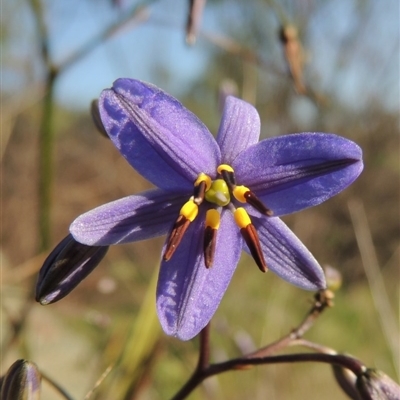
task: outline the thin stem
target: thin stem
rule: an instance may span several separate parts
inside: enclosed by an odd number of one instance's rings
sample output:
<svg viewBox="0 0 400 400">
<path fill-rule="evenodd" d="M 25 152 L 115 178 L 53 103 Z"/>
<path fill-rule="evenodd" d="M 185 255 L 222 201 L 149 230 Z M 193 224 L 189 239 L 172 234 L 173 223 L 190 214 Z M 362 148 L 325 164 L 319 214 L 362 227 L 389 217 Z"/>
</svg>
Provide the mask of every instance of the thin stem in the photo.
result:
<svg viewBox="0 0 400 400">
<path fill-rule="evenodd" d="M 210 335 L 210 323 L 208 323 L 203 329 L 200 333 L 199 337 L 200 341 L 199 346 L 200 346 L 199 351 L 199 358 L 197 368 L 197 370 L 202 370 L 206 369 L 209 365 L 210 349 L 210 345 L 209 341 Z"/>
<path fill-rule="evenodd" d="M 323 345 L 306 340 L 302 338 L 295 340 L 291 343 L 291 346 L 302 346 L 312 350 L 319 353 L 329 354 L 334 355 L 338 354 L 336 350 L 333 349 Z"/>
<path fill-rule="evenodd" d="M 42 59 L 46 69 L 45 96 L 43 104 L 43 109 L 39 137 L 39 227 L 40 251 L 46 250 L 50 247 L 51 228 L 51 193 L 53 181 L 53 165 L 54 129 L 53 123 L 54 115 L 54 88 L 57 77 L 60 73 L 86 55 L 98 45 L 111 36 L 123 25 L 129 22 L 140 22 L 148 18 L 147 9 L 143 6 L 150 3 L 155 0 L 147 0 L 142 5 L 133 7 L 127 16 L 113 24 L 98 35 L 85 44 L 62 63 L 57 66 L 52 62 L 49 50 L 49 38 L 44 16 L 43 6 L 40 0 L 30 0 L 30 4 L 36 20 L 39 39 L 41 46 Z"/>
<path fill-rule="evenodd" d="M 124 17 L 111 25 L 94 37 L 89 40 L 72 54 L 59 64 L 58 69 L 63 71 L 91 52 L 93 49 L 112 36 L 125 25 L 129 23 L 134 23 L 138 24 L 148 19 L 149 13 L 148 6 L 156 0 L 146 0 L 141 3 L 134 6 L 128 11 L 124 13 Z"/>
<path fill-rule="evenodd" d="M 326 308 L 332 306 L 333 293 L 328 290 L 323 290 L 316 293 L 314 297 L 314 302 L 311 308 L 301 323 L 287 335 L 280 339 L 254 352 L 247 355 L 248 358 L 263 357 L 268 356 L 292 344 L 292 342 L 301 338 L 313 325 L 317 319 Z"/>
<path fill-rule="evenodd" d="M 208 368 L 200 371 L 196 371 L 186 384 L 182 388 L 171 400 L 180 400 L 184 399 L 203 381 L 207 378 L 227 371 L 244 369 L 250 366 L 261 365 L 285 363 L 310 362 L 319 362 L 333 365 L 337 365 L 350 370 L 357 376 L 365 373 L 366 369 L 365 365 L 358 360 L 352 357 L 340 354 L 308 353 L 301 353 L 297 354 L 290 354 L 275 356 L 248 358 L 244 357 L 238 358 L 215 364 L 211 364 Z"/>
<path fill-rule="evenodd" d="M 52 168 L 53 137 L 54 86 L 58 71 L 52 64 L 49 49 L 49 38 L 44 16 L 43 5 L 40 0 L 31 0 L 30 4 L 36 20 L 38 36 L 41 49 L 42 60 L 46 70 L 45 95 L 39 133 L 39 233 L 40 243 L 39 247 L 40 251 L 48 250 L 50 243 L 50 228 L 51 222 L 50 218 L 51 206 Z"/>
<path fill-rule="evenodd" d="M 54 85 L 56 77 L 56 73 L 49 71 L 46 83 L 46 95 L 44 99 L 42 119 L 40 128 L 39 139 L 39 220 L 40 242 L 40 250 L 43 251 L 48 249 L 50 245 L 51 229 L 51 192 L 53 180 L 53 158 L 54 136 L 53 127 L 54 105 Z"/>
<path fill-rule="evenodd" d="M 203 373 L 210 368 L 209 359 L 209 345 L 210 323 L 200 332 L 199 338 L 200 340 L 199 357 L 197 367 L 193 374 L 185 384 L 179 391 L 171 400 L 178 400 L 185 399 L 207 376 Z"/>
<path fill-rule="evenodd" d="M 349 356 L 339 354 L 335 355 L 331 354 L 315 353 L 300 353 L 298 354 L 289 354 L 276 356 L 260 357 L 248 359 L 244 358 L 239 358 L 216 364 L 212 364 L 207 370 L 203 372 L 203 380 L 207 377 L 231 370 L 240 369 L 254 365 L 275 364 L 279 363 L 312 362 L 319 362 L 333 365 L 337 365 L 350 370 L 358 377 L 366 371 L 365 365 L 358 360 Z"/>
<path fill-rule="evenodd" d="M 42 378 L 46 381 L 60 394 L 67 400 L 74 400 L 64 389 L 53 380 L 46 375 L 41 372 Z"/>
<path fill-rule="evenodd" d="M 251 365 L 266 364 L 282 362 L 316 361 L 332 363 L 333 359 L 338 364 L 348 362 L 352 369 L 359 370 L 359 363 L 357 360 L 350 362 L 346 356 L 336 355 L 337 359 L 327 358 L 323 356 L 334 356 L 331 354 L 302 354 L 282 356 L 271 357 L 271 354 L 283 349 L 299 340 L 312 326 L 323 311 L 328 307 L 332 306 L 333 293 L 328 290 L 321 290 L 315 294 L 313 305 L 299 326 L 279 340 L 254 352 L 239 358 L 216 364 L 209 364 L 209 324 L 204 328 L 200 335 L 200 351 L 198 364 L 196 369 L 190 378 L 171 400 L 180 400 L 184 399 L 202 382 L 207 378 L 214 375 L 231 370 L 245 368 Z"/>
</svg>

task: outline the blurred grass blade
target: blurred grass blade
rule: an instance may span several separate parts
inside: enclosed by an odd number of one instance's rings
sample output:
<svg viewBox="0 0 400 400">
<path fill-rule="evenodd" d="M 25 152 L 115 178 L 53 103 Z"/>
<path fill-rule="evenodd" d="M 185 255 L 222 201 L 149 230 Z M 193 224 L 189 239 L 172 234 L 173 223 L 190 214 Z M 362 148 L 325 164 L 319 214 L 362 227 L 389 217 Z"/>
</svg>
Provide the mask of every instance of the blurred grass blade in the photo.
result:
<svg viewBox="0 0 400 400">
<path fill-rule="evenodd" d="M 380 269 L 372 238 L 364 208 L 362 202 L 356 201 L 349 201 L 348 206 L 363 264 L 366 274 L 374 304 L 380 318 L 382 329 L 391 352 L 394 366 L 398 377 L 399 377 L 399 353 L 400 349 L 399 338 L 399 330 L 396 324 L 396 318 L 390 303 Z"/>
<path fill-rule="evenodd" d="M 155 268 L 140 309 L 123 346 L 119 357 L 112 372 L 106 380 L 107 389 L 103 391 L 101 398 L 107 399 L 120 400 L 133 398 L 130 394 L 136 386 L 140 383 L 141 379 L 148 369 L 149 362 L 155 354 L 157 349 L 157 344 L 162 331 L 156 312 L 155 297 L 155 293 L 159 269 Z"/>
</svg>

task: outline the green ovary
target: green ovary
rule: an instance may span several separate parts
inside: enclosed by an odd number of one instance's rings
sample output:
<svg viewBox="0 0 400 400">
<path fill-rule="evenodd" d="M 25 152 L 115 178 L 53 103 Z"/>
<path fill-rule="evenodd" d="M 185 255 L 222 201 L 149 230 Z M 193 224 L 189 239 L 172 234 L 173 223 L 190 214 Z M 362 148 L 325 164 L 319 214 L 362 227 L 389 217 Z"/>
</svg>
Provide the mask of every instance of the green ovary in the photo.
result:
<svg viewBox="0 0 400 400">
<path fill-rule="evenodd" d="M 214 181 L 212 181 L 211 186 L 205 193 L 205 199 L 209 202 L 215 204 L 219 206 L 227 206 L 230 202 L 230 195 L 228 187 L 226 183 L 223 179 L 217 179 Z"/>
</svg>

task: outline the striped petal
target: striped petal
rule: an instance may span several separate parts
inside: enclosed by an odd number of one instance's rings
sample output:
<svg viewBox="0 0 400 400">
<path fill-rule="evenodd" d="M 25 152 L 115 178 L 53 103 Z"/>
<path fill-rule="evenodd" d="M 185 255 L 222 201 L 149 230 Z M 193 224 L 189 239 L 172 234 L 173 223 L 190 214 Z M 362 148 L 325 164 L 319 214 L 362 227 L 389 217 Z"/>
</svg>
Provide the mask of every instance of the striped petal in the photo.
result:
<svg viewBox="0 0 400 400">
<path fill-rule="evenodd" d="M 307 290 L 316 290 L 324 288 L 326 286 L 324 274 L 321 267 L 312 255 L 291 230 L 285 225 L 283 221 L 275 217 L 257 217 L 253 216 L 252 221 L 257 231 L 266 262 L 269 269 L 291 284 Z M 249 252 L 246 246 L 244 249 Z"/>
<path fill-rule="evenodd" d="M 224 109 L 217 137 L 217 142 L 220 147 L 222 156 L 222 163 L 231 164 L 240 153 L 252 145 L 258 142 L 260 134 L 260 118 L 256 109 L 250 104 L 235 97 L 229 96 L 225 102 Z"/>
<path fill-rule="evenodd" d="M 184 188 L 189 189 L 197 177 L 201 172 L 214 176 L 216 168 L 220 160 L 220 150 L 214 138 L 204 124 L 192 113 L 173 97 L 152 85 L 132 79 L 118 79 L 114 83 L 112 88 L 102 92 L 99 101 L 100 114 L 105 129 L 116 147 L 132 166 L 143 176 L 159 188 L 171 190 Z"/>
<path fill-rule="evenodd" d="M 316 133 L 303 133 L 283 136 L 264 140 L 242 152 L 235 160 L 233 164 L 238 182 L 247 186 L 273 211 L 275 216 L 289 214 L 319 204 L 335 195 L 351 184 L 359 175 L 363 168 L 361 149 L 354 142 L 332 134 Z"/>
<path fill-rule="evenodd" d="M 230 211 L 223 211 L 221 217 L 221 225 L 218 231 L 215 255 L 213 265 L 208 270 L 205 266 L 203 251 L 204 219 L 204 212 L 200 213 L 196 220 L 192 223 L 171 260 L 162 262 L 160 272 L 157 291 L 157 310 L 162 327 L 167 334 L 175 336 L 183 340 L 189 340 L 198 334 L 207 324 L 214 314 L 226 290 L 238 263 L 242 247 L 242 241 Z"/>
<path fill-rule="evenodd" d="M 147 239 L 165 234 L 179 215 L 179 211 L 182 205 L 191 195 L 166 192 L 158 189 L 141 193 L 143 194 L 129 196 L 104 205 L 94 209 L 78 217 L 70 226 L 70 231 L 75 240 L 81 243 L 92 246 L 104 246 L 114 244 L 132 242 Z"/>
</svg>

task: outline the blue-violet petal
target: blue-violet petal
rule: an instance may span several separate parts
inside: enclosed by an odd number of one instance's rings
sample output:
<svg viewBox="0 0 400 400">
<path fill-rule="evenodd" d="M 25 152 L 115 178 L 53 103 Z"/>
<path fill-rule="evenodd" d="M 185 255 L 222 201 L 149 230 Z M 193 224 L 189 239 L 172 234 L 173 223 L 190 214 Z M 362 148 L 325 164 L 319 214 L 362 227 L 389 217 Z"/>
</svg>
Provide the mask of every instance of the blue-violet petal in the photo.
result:
<svg viewBox="0 0 400 400">
<path fill-rule="evenodd" d="M 217 142 L 220 146 L 222 157 L 222 163 L 231 164 L 240 153 L 252 145 L 258 142 L 260 134 L 260 118 L 256 109 L 250 104 L 244 101 L 229 95 L 226 99 L 222 117 L 217 137 Z"/>
<path fill-rule="evenodd" d="M 207 324 L 214 314 L 226 290 L 238 263 L 242 247 L 242 241 L 231 212 L 226 210 L 222 211 L 220 227 L 217 234 L 216 250 L 213 264 L 208 270 L 205 266 L 203 251 L 204 217 L 206 213 L 202 210 L 189 228 L 171 260 L 162 262 L 160 272 L 157 290 L 157 310 L 162 327 L 167 334 L 175 336 L 183 340 L 189 340 L 198 334 Z"/>
<path fill-rule="evenodd" d="M 302 133 L 277 137 L 264 140 L 242 152 L 236 159 L 233 164 L 238 182 L 247 186 L 274 212 L 274 216 L 284 215 L 317 205 L 335 195 L 351 184 L 359 175 L 363 168 L 361 148 L 350 140 L 331 134 L 317 133 Z"/>
<path fill-rule="evenodd" d="M 325 288 L 326 285 L 324 273 L 321 267 L 309 251 L 289 228 L 279 218 L 262 216 L 260 217 L 252 216 L 252 221 L 258 233 L 260 242 L 267 265 L 270 270 L 288 282 L 294 285 L 307 290 L 316 290 Z M 249 250 L 244 247 L 247 252 Z"/>
<path fill-rule="evenodd" d="M 215 171 L 220 159 L 220 150 L 215 140 L 205 125 L 192 113 L 173 97 L 153 85 L 131 79 L 119 79 L 113 83 L 112 89 L 104 90 L 100 96 L 99 103 L 100 114 L 104 127 L 114 144 L 120 152 L 139 173 L 159 188 L 170 190 L 178 188 L 190 188 L 200 172 L 215 176 Z"/>
<path fill-rule="evenodd" d="M 78 217 L 70 226 L 70 231 L 74 238 L 81 243 L 92 246 L 94 245 L 101 246 L 138 241 L 162 235 L 168 231 L 179 214 L 179 210 L 190 194 L 174 193 L 167 192 L 157 189 L 130 196 L 129 196 L 98 207 Z"/>
</svg>

